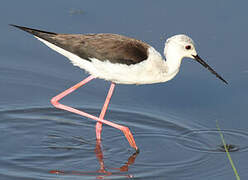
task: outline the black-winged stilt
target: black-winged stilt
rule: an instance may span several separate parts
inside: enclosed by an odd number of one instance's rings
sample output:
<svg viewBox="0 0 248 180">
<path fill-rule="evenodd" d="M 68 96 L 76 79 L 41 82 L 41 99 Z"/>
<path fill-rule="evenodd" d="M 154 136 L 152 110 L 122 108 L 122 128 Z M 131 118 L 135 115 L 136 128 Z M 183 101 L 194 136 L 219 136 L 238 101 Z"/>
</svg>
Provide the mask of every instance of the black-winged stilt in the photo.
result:
<svg viewBox="0 0 248 180">
<path fill-rule="evenodd" d="M 102 122 L 103 123 L 123 131 L 130 145 L 137 150 L 138 150 L 133 136 L 128 127 L 123 126 L 103 119 L 105 114 L 116 83 L 123 84 L 148 84 L 165 82 L 171 80 L 179 71 L 182 59 L 185 57 L 192 58 L 201 64 L 222 81 L 227 84 L 227 82 L 219 75 L 205 62 L 199 57 L 196 51 L 193 40 L 189 37 L 182 34 L 171 37 L 165 43 L 164 53 L 166 60 L 164 60 L 160 53 L 155 50 L 152 46 L 139 40 L 116 34 L 61 34 L 34 29 L 15 25 L 11 25 L 34 35 L 39 40 L 52 49 L 65 56 L 75 65 L 87 71 L 90 75 L 89 77 L 51 99 L 51 103 L 56 107 L 62 109 L 96 120 L 96 136 L 97 140 L 101 139 Z M 112 82 L 106 99 L 99 117 L 94 116 L 85 112 L 79 110 L 59 103 L 59 100 L 90 81 L 95 78 L 101 78 Z"/>
</svg>

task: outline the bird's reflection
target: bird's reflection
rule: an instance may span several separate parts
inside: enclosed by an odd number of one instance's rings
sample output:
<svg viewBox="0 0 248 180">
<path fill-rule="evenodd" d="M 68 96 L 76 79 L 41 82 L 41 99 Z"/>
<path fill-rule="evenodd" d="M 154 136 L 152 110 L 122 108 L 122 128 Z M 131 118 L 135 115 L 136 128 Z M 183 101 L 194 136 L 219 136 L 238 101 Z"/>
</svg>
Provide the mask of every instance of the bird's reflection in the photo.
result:
<svg viewBox="0 0 248 180">
<path fill-rule="evenodd" d="M 104 157 L 101 146 L 101 142 L 102 141 L 98 140 L 96 142 L 95 154 L 98 160 L 100 166 L 98 170 L 94 171 L 70 171 L 56 170 L 52 170 L 49 172 L 53 174 L 64 175 L 73 175 L 92 176 L 96 176 L 97 179 L 103 179 L 110 176 L 131 178 L 134 176 L 128 173 L 129 167 L 130 165 L 134 164 L 135 160 L 138 155 L 138 152 L 136 152 L 129 157 L 127 161 L 128 162 L 125 162 L 123 166 L 116 168 L 117 167 L 110 168 L 105 167 L 104 161 Z"/>
</svg>

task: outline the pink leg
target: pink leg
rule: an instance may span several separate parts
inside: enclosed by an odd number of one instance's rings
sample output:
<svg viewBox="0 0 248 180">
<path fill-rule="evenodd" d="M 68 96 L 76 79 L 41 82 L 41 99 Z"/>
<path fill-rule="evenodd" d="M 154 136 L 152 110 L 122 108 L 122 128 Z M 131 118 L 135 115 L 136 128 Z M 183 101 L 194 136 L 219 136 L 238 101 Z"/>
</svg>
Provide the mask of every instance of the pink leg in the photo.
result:
<svg viewBox="0 0 248 180">
<path fill-rule="evenodd" d="M 111 83 L 108 94 L 106 98 L 105 102 L 102 108 L 101 113 L 99 117 L 101 119 L 105 118 L 104 117 L 109 104 L 109 102 L 113 93 L 115 86 L 115 84 L 113 83 Z M 96 124 L 96 137 L 98 141 L 101 139 L 101 133 L 102 127 L 102 123 L 98 121 Z"/>
<path fill-rule="evenodd" d="M 89 76 L 89 77 L 80 82 L 72 87 L 59 94 L 51 99 L 51 103 L 57 108 L 65 110 L 81 115 L 92 119 L 97 121 L 98 122 L 109 125 L 122 131 L 127 139 L 131 147 L 135 148 L 136 151 L 138 151 L 134 138 L 128 127 L 122 126 L 111 122 L 100 118 L 87 113 L 71 107 L 61 104 L 58 101 L 60 100 L 67 95 L 71 93 L 80 87 L 84 85 L 96 77 L 92 76 Z M 109 101 L 111 96 L 113 92 L 114 88 L 114 85 L 111 84 L 109 95 L 109 100 L 108 100 L 108 96 L 106 100 L 106 101 Z M 102 114 L 103 117 L 105 113 L 108 105 L 109 104 L 105 102 L 101 115 Z"/>
</svg>

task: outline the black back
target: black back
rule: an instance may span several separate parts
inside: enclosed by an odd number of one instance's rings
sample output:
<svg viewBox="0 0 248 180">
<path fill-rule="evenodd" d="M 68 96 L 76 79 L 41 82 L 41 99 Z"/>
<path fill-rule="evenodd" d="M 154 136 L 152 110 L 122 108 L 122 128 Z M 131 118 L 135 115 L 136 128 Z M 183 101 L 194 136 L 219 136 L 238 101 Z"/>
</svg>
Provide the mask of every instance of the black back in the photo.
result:
<svg viewBox="0 0 248 180">
<path fill-rule="evenodd" d="M 11 25 L 34 35 L 51 43 L 72 53 L 75 54 L 81 58 L 90 61 L 91 58 L 95 58 L 102 61 L 108 60 L 112 63 L 116 63 L 125 64 L 129 65 L 138 63 L 148 58 L 148 51 L 149 45 L 141 41 L 135 39 L 120 35 L 114 34 L 61 34 L 39 30 L 20 26 L 15 25 Z"/>
</svg>

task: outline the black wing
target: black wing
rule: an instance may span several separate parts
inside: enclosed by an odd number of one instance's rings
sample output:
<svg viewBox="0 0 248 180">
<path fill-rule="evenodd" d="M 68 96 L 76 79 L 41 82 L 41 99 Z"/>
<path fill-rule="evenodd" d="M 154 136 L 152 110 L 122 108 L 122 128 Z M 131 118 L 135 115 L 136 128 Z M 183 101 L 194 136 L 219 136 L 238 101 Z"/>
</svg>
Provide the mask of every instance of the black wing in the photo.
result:
<svg viewBox="0 0 248 180">
<path fill-rule="evenodd" d="M 75 54 L 83 59 L 90 61 L 91 58 L 95 58 L 102 61 L 108 60 L 113 63 L 128 64 L 135 64 L 147 59 L 148 57 L 148 51 L 149 45 L 141 41 L 131 38 L 126 37 L 121 35 L 113 34 L 84 34 L 86 35 L 80 34 L 61 34 L 39 30 L 34 29 L 15 25 L 11 25 L 34 35 L 51 43 L 72 53 Z"/>
</svg>

